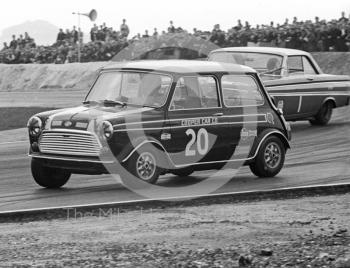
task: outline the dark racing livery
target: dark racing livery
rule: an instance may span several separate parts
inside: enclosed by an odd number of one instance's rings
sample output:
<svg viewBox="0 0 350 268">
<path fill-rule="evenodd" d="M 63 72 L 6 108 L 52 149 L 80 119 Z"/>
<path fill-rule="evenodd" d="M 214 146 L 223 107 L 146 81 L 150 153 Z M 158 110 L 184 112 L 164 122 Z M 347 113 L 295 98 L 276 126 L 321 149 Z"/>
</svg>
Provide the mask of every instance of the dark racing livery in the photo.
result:
<svg viewBox="0 0 350 268">
<path fill-rule="evenodd" d="M 326 125 L 331 118 L 333 108 L 349 105 L 350 99 L 350 77 L 343 75 L 332 75 L 324 74 L 321 69 L 311 55 L 311 54 L 300 50 L 269 47 L 233 47 L 229 48 L 218 49 L 211 52 L 208 59 L 211 61 L 218 61 L 245 65 L 257 70 L 261 77 L 268 92 L 273 98 L 278 108 L 283 108 L 285 118 L 292 121 L 301 120 L 309 120 L 312 125 Z"/>
<path fill-rule="evenodd" d="M 134 177 L 150 183 L 155 183 L 160 175 L 171 173 L 182 176 L 188 175 L 197 170 L 220 169 L 228 164 L 241 163 L 249 166 L 254 174 L 261 177 L 272 177 L 279 173 L 284 163 L 286 150 L 289 148 L 290 128 L 283 118 L 282 112 L 275 107 L 265 90 L 256 72 L 251 68 L 238 65 L 213 62 L 174 60 L 144 61 L 113 64 L 101 70 L 97 79 L 87 95 L 82 105 L 78 107 L 39 113 L 28 120 L 32 174 L 36 182 L 43 187 L 56 188 L 63 186 L 73 173 L 82 174 L 97 174 L 112 173 L 113 167 L 118 166 Z"/>
</svg>

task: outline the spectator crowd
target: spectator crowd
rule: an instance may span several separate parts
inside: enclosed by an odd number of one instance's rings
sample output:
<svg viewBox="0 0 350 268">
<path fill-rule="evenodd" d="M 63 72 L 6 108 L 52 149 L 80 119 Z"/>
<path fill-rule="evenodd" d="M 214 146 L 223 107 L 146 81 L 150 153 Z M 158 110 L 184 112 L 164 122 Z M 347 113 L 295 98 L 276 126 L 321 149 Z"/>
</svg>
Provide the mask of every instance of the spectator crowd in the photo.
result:
<svg viewBox="0 0 350 268">
<path fill-rule="evenodd" d="M 269 46 L 299 49 L 311 52 L 316 51 L 350 51 L 350 20 L 343 11 L 340 18 L 327 21 L 316 17 L 312 20 L 300 21 L 295 16 L 291 22 L 287 18 L 283 24 L 276 24 L 272 21 L 267 25 L 261 25 L 251 26 L 247 20 L 244 24 L 239 19 L 236 25 L 227 31 L 222 30 L 219 24 L 215 25 L 212 31 L 203 31 L 195 28 L 191 34 L 180 27 L 175 27 L 171 20 L 167 31 L 158 32 L 156 27 L 151 34 L 147 29 L 143 35 L 139 33 L 133 37 L 129 38 L 130 30 L 124 18 L 118 31 L 108 26 L 104 23 L 99 26 L 95 24 L 91 29 L 89 38 L 90 42 L 83 43 L 83 33 L 74 26 L 72 30 L 59 29 L 55 43 L 50 46 L 37 46 L 33 38 L 26 33 L 17 37 L 13 35 L 10 44 L 4 43 L 0 55 L 0 63 L 6 63 L 10 64 L 21 63 L 69 63 L 78 61 L 78 48 L 81 52 L 81 62 L 100 61 L 107 61 L 127 46 L 141 40 L 148 40 L 171 39 L 172 34 L 184 33 L 183 38 L 192 37 L 209 41 L 220 47 L 243 46 Z"/>
</svg>

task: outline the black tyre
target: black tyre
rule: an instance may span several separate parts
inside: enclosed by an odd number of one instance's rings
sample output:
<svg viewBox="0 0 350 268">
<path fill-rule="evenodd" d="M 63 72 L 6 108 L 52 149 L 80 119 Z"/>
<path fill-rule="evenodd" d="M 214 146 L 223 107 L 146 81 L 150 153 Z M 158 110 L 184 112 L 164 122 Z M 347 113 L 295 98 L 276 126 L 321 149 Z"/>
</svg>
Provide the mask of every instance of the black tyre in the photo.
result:
<svg viewBox="0 0 350 268">
<path fill-rule="evenodd" d="M 41 186 L 46 188 L 50 188 L 52 189 L 61 187 L 67 183 L 71 175 L 72 174 L 68 171 L 62 169 L 43 166 L 38 160 L 32 159 L 31 164 L 31 169 L 32 175 L 36 183 Z"/>
<path fill-rule="evenodd" d="M 127 169 L 130 173 L 136 177 L 141 180 L 152 184 L 156 183 L 160 175 L 162 170 L 161 159 L 157 150 L 151 146 L 144 146 L 138 150 L 131 156 L 127 162 Z"/>
<path fill-rule="evenodd" d="M 309 122 L 313 125 L 327 125 L 331 118 L 333 109 L 334 107 L 333 103 L 329 101 L 325 102 L 327 103 L 324 103 L 318 112 L 313 119 L 309 120 Z"/>
<path fill-rule="evenodd" d="M 177 176 L 182 177 L 186 177 L 190 175 L 194 172 L 192 169 L 180 169 L 178 170 L 174 170 L 172 173 Z"/>
<path fill-rule="evenodd" d="M 282 168 L 284 164 L 285 157 L 285 153 L 286 149 L 280 138 L 276 136 L 270 136 L 264 140 L 255 159 L 253 163 L 250 164 L 250 169 L 252 173 L 259 177 L 272 177 L 278 174 Z"/>
</svg>

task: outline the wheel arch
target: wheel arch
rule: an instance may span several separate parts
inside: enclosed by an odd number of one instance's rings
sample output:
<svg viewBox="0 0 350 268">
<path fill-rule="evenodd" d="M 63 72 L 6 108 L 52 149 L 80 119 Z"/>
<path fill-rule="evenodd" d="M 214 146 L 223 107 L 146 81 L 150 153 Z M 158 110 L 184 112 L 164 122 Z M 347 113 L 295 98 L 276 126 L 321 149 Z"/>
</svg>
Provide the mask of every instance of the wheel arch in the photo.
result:
<svg viewBox="0 0 350 268">
<path fill-rule="evenodd" d="M 253 147 L 254 149 L 253 151 L 254 153 L 251 158 L 254 159 L 257 155 L 263 142 L 269 137 L 272 136 L 277 136 L 282 142 L 285 147 L 286 150 L 291 148 L 290 144 L 287 138 L 281 131 L 277 130 L 273 130 L 269 129 L 271 130 L 267 130 L 260 135 L 260 137 L 257 141 L 255 146 Z"/>
<path fill-rule="evenodd" d="M 335 108 L 337 107 L 336 99 L 333 97 L 328 97 L 324 99 L 322 103 L 321 108 L 325 103 L 329 102 L 332 103 L 334 109 Z"/>
<path fill-rule="evenodd" d="M 123 156 L 121 162 L 121 163 L 125 163 L 129 158 L 141 148 L 146 146 L 149 145 L 155 146 L 155 147 L 163 152 L 166 157 L 165 160 L 166 160 L 169 167 L 173 165 L 173 164 L 166 150 L 162 144 L 157 140 L 151 137 L 147 137 L 146 139 L 139 140 L 134 142 L 134 143 L 128 145 L 126 149 L 127 150 L 124 150 Z M 135 147 L 134 144 L 137 144 Z"/>
</svg>

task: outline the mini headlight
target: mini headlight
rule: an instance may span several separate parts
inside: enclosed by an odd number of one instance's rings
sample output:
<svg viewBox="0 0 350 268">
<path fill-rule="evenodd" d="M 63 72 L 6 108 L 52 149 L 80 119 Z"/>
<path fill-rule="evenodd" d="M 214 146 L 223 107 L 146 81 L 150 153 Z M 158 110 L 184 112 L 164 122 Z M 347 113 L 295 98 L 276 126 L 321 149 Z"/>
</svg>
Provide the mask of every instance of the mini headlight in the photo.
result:
<svg viewBox="0 0 350 268">
<path fill-rule="evenodd" d="M 30 135 L 35 136 L 39 135 L 42 129 L 42 122 L 40 118 L 36 116 L 32 116 L 28 121 L 27 125 Z"/>
<path fill-rule="evenodd" d="M 112 124 L 108 121 L 103 121 L 102 126 L 103 135 L 108 139 L 110 139 L 112 137 L 114 130 Z"/>
</svg>

